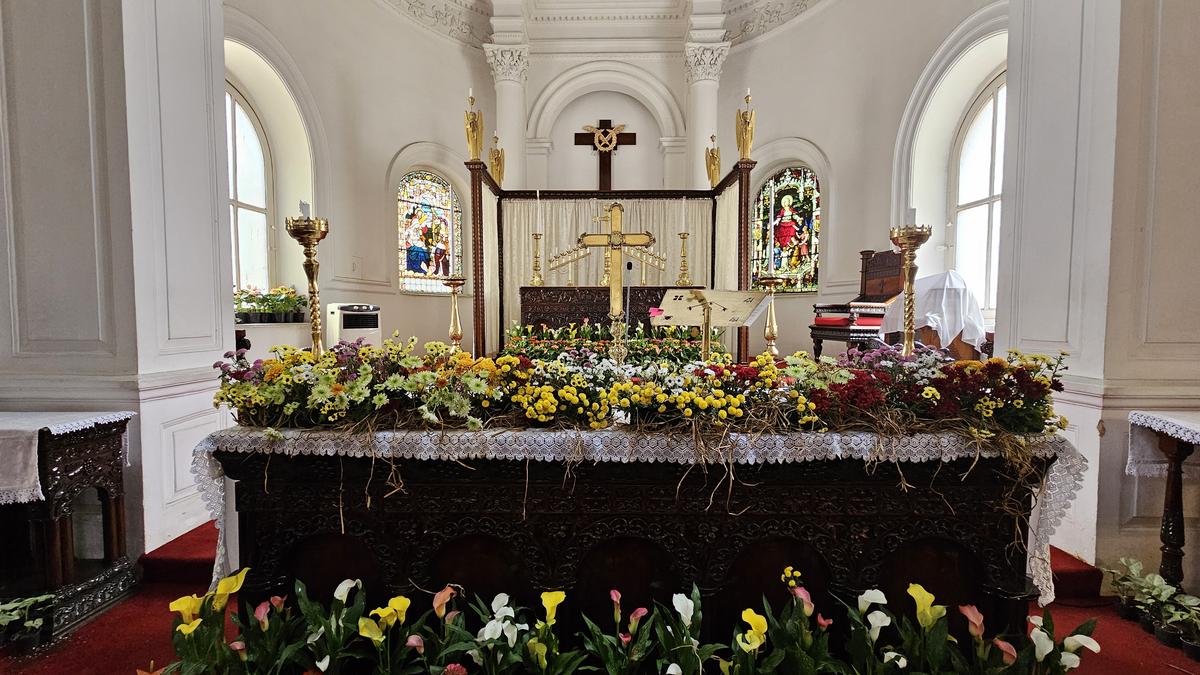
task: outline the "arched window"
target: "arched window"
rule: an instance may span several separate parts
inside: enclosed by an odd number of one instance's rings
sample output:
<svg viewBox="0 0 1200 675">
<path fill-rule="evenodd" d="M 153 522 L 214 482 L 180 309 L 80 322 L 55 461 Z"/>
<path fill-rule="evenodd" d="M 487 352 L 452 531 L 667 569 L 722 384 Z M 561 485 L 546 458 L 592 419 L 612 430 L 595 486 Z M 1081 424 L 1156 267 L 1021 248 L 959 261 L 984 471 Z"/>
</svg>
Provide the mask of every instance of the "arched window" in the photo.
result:
<svg viewBox="0 0 1200 675">
<path fill-rule="evenodd" d="M 1005 121 L 1006 81 L 1003 71 L 985 86 L 963 117 L 950 158 L 949 211 L 954 229 L 952 241 L 954 267 L 962 276 L 986 313 L 993 317 L 997 298 L 998 265 Z"/>
<path fill-rule="evenodd" d="M 778 292 L 814 292 L 818 290 L 819 254 L 819 243 L 821 232 L 821 193 L 819 180 L 815 173 L 806 167 L 798 166 L 783 169 L 767 180 L 760 190 L 755 205 L 752 245 L 751 273 L 753 287 L 760 287 L 759 280 L 770 275 L 784 280 Z"/>
<path fill-rule="evenodd" d="M 447 180 L 430 171 L 418 170 L 407 174 L 401 179 L 397 191 L 397 204 L 400 288 L 404 291 L 424 293 L 448 293 L 442 281 L 450 277 L 464 276 L 461 269 L 462 251 L 462 214 L 458 198 Z"/>
<path fill-rule="evenodd" d="M 261 124 L 244 97 L 232 85 L 227 83 L 225 100 L 226 104 L 230 223 L 232 236 L 234 285 L 239 288 L 253 287 L 264 290 L 269 288 L 271 279 L 272 187 L 271 161 Z"/>
</svg>

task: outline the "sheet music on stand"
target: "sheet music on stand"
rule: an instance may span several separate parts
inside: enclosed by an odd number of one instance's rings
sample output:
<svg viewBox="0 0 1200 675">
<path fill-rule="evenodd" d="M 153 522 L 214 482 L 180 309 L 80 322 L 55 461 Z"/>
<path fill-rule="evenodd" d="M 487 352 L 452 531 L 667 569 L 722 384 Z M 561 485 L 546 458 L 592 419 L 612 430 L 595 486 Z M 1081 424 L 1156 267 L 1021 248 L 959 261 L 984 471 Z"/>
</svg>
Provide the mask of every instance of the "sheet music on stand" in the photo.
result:
<svg viewBox="0 0 1200 675">
<path fill-rule="evenodd" d="M 659 326 L 674 325 L 701 326 L 703 333 L 703 356 L 707 360 L 710 353 L 712 327 L 750 326 L 766 310 L 768 293 L 764 291 L 736 291 L 678 288 L 667 289 L 660 305 L 661 313 L 651 319 L 652 325 Z"/>
</svg>

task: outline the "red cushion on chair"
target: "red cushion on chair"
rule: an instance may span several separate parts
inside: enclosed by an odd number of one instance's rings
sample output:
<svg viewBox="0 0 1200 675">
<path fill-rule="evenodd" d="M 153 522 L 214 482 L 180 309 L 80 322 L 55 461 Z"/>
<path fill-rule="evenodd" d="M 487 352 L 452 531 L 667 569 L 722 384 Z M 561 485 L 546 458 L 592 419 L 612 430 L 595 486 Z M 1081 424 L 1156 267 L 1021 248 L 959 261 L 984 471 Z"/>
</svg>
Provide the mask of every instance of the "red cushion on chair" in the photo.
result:
<svg viewBox="0 0 1200 675">
<path fill-rule="evenodd" d="M 883 317 L 874 317 L 860 316 L 855 320 L 855 325 L 860 326 L 877 327 L 882 325 Z"/>
<path fill-rule="evenodd" d="M 849 317 L 814 317 L 814 325 L 821 326 L 833 326 L 840 327 L 849 326 L 851 321 Z"/>
</svg>

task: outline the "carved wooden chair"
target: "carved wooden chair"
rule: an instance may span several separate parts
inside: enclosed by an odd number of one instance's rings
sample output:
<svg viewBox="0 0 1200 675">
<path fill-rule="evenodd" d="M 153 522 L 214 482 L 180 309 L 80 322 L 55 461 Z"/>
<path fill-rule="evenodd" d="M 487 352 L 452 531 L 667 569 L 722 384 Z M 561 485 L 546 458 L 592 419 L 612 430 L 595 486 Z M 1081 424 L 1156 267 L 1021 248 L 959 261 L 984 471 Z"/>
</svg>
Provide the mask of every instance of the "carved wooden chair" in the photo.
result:
<svg viewBox="0 0 1200 675">
<path fill-rule="evenodd" d="M 828 340 L 844 342 L 848 345 L 863 348 L 882 344 L 881 324 L 888 304 L 903 291 L 903 283 L 901 254 L 889 251 L 860 250 L 861 262 L 860 294 L 848 303 L 814 304 L 815 317 L 810 329 L 815 357 L 822 355 L 823 341 Z"/>
</svg>

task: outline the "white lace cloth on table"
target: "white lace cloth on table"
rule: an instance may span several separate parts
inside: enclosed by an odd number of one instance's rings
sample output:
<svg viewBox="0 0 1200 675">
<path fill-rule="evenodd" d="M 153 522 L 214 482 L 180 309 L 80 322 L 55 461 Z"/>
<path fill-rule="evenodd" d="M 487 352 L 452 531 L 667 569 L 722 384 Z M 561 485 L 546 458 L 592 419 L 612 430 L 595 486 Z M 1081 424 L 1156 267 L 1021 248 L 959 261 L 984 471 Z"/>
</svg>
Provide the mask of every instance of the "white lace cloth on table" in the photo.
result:
<svg viewBox="0 0 1200 675">
<path fill-rule="evenodd" d="M 53 436 L 88 429 L 101 424 L 123 421 L 132 418 L 135 413 L 129 412 L 97 413 L 93 412 L 0 412 L 0 504 L 23 503 L 45 500 L 38 473 L 38 460 L 37 447 L 39 431 L 45 427 Z"/>
<path fill-rule="evenodd" d="M 1169 466 L 1167 459 L 1158 449 L 1158 433 L 1195 445 L 1200 445 L 1200 411 L 1132 411 L 1129 415 L 1130 428 L 1129 449 L 1126 471 L 1128 475 L 1146 477 L 1166 477 Z M 1193 453 L 1183 464 L 1184 477 L 1200 479 L 1200 453 Z"/>
<path fill-rule="evenodd" d="M 690 434 L 646 434 L 617 431 L 450 431 L 442 432 L 390 431 L 362 434 L 328 431 L 282 430 L 282 439 L 273 439 L 262 429 L 237 427 L 212 433 L 195 448 L 192 466 L 203 499 L 220 530 L 213 582 L 229 573 L 225 541 L 225 482 L 221 464 L 212 457 L 215 450 L 244 453 L 393 458 L 452 461 L 477 459 L 556 461 L 656 462 L 690 464 L 700 459 Z M 739 464 L 779 463 L 847 459 L 917 462 L 975 458 L 976 450 L 964 437 L 954 434 L 919 434 L 892 438 L 869 433 L 794 433 L 778 435 L 729 434 L 721 445 L 721 457 L 709 457 L 710 462 L 732 461 Z M 1037 456 L 1056 456 L 1038 498 L 1040 506 L 1032 527 L 1029 572 L 1041 594 L 1039 600 L 1044 606 L 1055 599 L 1049 560 L 1050 538 L 1067 513 L 1083 479 L 1088 462 L 1064 437 L 1056 436 L 1039 439 L 1030 447 Z M 709 452 L 715 454 L 717 445 L 714 440 Z M 996 456 L 985 449 L 984 457 Z"/>
<path fill-rule="evenodd" d="M 984 316 L 975 297 L 960 274 L 953 270 L 916 279 L 914 283 L 914 328 L 930 327 L 936 332 L 942 347 L 948 347 L 955 337 L 961 335 L 963 342 L 977 349 L 986 341 L 986 330 Z M 904 331 L 903 314 L 904 304 L 901 297 L 888 305 L 881 327 L 884 333 Z"/>
</svg>

